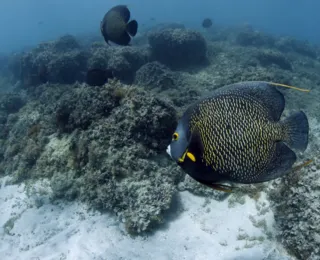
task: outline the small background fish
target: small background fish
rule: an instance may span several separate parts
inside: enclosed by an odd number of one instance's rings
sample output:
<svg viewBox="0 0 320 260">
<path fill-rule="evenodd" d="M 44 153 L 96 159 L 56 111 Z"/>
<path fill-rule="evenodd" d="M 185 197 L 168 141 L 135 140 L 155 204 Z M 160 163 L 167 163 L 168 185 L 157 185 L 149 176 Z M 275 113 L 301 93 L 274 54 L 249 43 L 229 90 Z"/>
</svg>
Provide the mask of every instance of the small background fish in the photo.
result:
<svg viewBox="0 0 320 260">
<path fill-rule="evenodd" d="M 212 25 L 213 24 L 211 19 L 209 18 L 205 18 L 202 22 L 202 27 L 205 28 L 210 28 Z"/>
</svg>

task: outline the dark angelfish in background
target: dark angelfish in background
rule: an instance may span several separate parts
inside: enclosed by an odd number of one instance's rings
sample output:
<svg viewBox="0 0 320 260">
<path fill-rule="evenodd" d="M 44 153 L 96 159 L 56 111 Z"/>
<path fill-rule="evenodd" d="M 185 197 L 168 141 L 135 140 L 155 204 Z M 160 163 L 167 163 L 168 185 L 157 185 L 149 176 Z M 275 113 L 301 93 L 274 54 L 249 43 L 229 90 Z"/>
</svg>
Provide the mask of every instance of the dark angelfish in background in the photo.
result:
<svg viewBox="0 0 320 260">
<path fill-rule="evenodd" d="M 136 20 L 133 20 L 129 22 L 130 18 L 130 12 L 128 8 L 124 5 L 117 5 L 109 10 L 105 15 L 100 25 L 100 30 L 105 40 L 109 45 L 109 41 L 110 41 L 119 45 L 125 46 L 130 44 L 131 38 L 135 36 L 137 32 L 138 28 L 138 24 Z"/>
</svg>

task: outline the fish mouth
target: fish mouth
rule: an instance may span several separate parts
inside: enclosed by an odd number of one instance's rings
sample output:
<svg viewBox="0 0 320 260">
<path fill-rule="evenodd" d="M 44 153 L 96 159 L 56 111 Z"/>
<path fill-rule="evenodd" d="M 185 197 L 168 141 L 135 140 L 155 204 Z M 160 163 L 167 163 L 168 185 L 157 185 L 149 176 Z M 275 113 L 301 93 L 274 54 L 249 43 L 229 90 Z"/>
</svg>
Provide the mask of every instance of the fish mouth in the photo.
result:
<svg viewBox="0 0 320 260">
<path fill-rule="evenodd" d="M 171 151 L 171 147 L 169 144 L 166 150 L 167 154 L 172 158 Z"/>
</svg>

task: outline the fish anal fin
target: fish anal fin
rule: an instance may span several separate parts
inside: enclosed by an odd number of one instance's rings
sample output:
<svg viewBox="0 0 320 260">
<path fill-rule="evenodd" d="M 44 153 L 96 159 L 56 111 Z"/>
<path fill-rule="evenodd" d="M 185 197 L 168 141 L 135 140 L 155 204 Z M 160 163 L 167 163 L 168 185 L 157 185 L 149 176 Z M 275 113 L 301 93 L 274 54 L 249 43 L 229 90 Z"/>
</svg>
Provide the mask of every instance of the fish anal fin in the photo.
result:
<svg viewBox="0 0 320 260">
<path fill-rule="evenodd" d="M 130 44 L 128 43 L 132 40 L 131 39 L 129 35 L 125 30 L 116 42 L 115 40 L 114 42 L 120 45 L 126 46 Z"/>
<path fill-rule="evenodd" d="M 257 177 L 256 180 L 251 182 L 252 183 L 257 183 L 269 181 L 279 178 L 289 173 L 292 168 L 292 167 L 296 160 L 296 154 L 286 145 L 282 142 L 278 142 L 276 145 L 276 152 L 275 152 L 273 157 L 269 164 L 269 165 L 266 171 L 262 174 Z"/>
</svg>

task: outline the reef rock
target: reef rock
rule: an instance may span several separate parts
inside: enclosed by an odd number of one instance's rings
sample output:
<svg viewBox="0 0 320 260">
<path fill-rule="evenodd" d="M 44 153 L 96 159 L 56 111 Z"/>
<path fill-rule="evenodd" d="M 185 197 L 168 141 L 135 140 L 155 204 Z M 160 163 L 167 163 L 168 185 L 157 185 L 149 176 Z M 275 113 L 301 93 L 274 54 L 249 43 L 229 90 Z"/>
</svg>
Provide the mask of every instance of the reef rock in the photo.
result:
<svg viewBox="0 0 320 260">
<path fill-rule="evenodd" d="M 286 52 L 295 52 L 301 55 L 309 57 L 315 59 L 317 56 L 317 51 L 315 47 L 314 47 L 309 43 L 305 41 L 300 41 L 290 37 L 281 37 L 276 41 L 275 46 L 276 47 L 281 51 Z"/>
<path fill-rule="evenodd" d="M 75 37 L 71 35 L 65 35 L 61 37 L 57 40 L 58 41 L 53 42 L 53 46 L 52 46 L 54 51 L 61 52 L 72 51 L 70 50 L 80 49 L 80 45 Z"/>
<path fill-rule="evenodd" d="M 143 65 L 148 62 L 149 58 L 149 53 L 147 49 L 142 47 L 113 47 L 99 46 L 99 45 L 92 48 L 92 54 L 88 61 L 88 69 L 96 68 L 103 69 L 113 69 L 115 77 L 125 83 L 131 84 L 133 81 L 135 76 L 135 72 Z"/>
<path fill-rule="evenodd" d="M 24 181 L 32 183 L 34 179 L 45 178 L 49 181 L 52 192 L 51 199 L 80 199 L 96 209 L 103 211 L 107 210 L 116 214 L 124 224 L 128 232 L 134 234 L 150 230 L 154 225 L 162 223 L 165 210 L 169 209 L 176 192 L 176 185 L 184 175 L 165 153 L 165 148 L 170 142 L 172 133 L 176 126 L 176 112 L 173 107 L 150 93 L 133 86 L 125 86 L 116 81 L 111 81 L 103 87 L 88 87 L 84 84 L 64 85 L 41 85 L 29 94 L 30 101 L 16 113 L 3 118 L 3 127 L 1 131 L 0 168 L 2 172 L 11 176 L 14 183 Z"/>
<path fill-rule="evenodd" d="M 174 87 L 176 83 L 174 74 L 169 68 L 162 64 L 156 61 L 155 62 L 151 62 L 144 65 L 137 71 L 135 79 L 135 83 L 138 85 L 144 86 L 150 88 L 158 88 L 161 90 L 169 89 Z"/>
<path fill-rule="evenodd" d="M 24 54 L 21 58 L 18 66 L 13 67 L 16 71 L 19 67 L 19 73 L 15 72 L 17 79 L 22 81 L 22 84 L 26 87 L 36 86 L 40 84 L 48 82 L 66 84 L 71 84 L 77 81 L 83 81 L 85 73 L 87 69 L 87 59 L 88 53 L 80 48 L 74 37 L 70 36 L 64 36 L 54 42 L 43 43 L 38 45 L 37 47 L 31 51 Z"/>
<path fill-rule="evenodd" d="M 21 107 L 22 107 L 25 105 L 26 101 L 22 96 L 16 93 L 9 93 L 7 94 L 2 94 L 0 97 L 0 110 L 3 111 L 8 114 L 13 113 L 15 113 L 19 111 Z"/>
<path fill-rule="evenodd" d="M 288 70 L 292 70 L 292 67 L 290 61 L 281 53 L 277 51 L 266 49 L 268 50 L 263 50 L 259 52 L 258 51 L 257 58 L 262 66 L 269 66 L 272 64 L 278 65 L 281 69 Z"/>
<path fill-rule="evenodd" d="M 186 29 L 184 25 L 180 23 L 160 23 L 146 29 L 146 32 L 152 33 L 153 32 L 159 32 L 166 29 Z"/>
<path fill-rule="evenodd" d="M 143 65 L 149 61 L 149 53 L 147 48 L 129 47 L 112 47 L 101 44 L 94 43 L 90 48 L 82 48 L 73 36 L 68 35 L 62 37 L 56 41 L 39 44 L 37 47 L 29 52 L 12 57 L 9 67 L 15 79 L 21 81 L 23 86 L 27 88 L 40 85 L 47 82 L 51 83 L 70 84 L 77 82 L 84 82 L 88 69 L 112 69 L 116 78 L 125 83 L 131 84 L 134 79 L 136 71 Z"/>
<path fill-rule="evenodd" d="M 292 177 L 278 187 L 271 195 L 271 197 L 274 202 L 274 213 L 276 222 L 279 229 L 279 238 L 285 247 L 299 259 L 319 259 L 320 253 L 320 192 L 320 170 L 318 166 L 320 161 L 316 160 L 316 165 L 311 166 L 306 169 L 302 169 L 295 178 Z"/>
<path fill-rule="evenodd" d="M 149 34 L 149 43 L 151 47 L 151 51 L 153 56 L 156 60 L 161 62 L 172 68 L 183 68 L 201 65 L 205 64 L 207 60 L 206 54 L 207 50 L 207 45 L 205 40 L 201 33 L 192 30 L 178 29 L 165 29 L 160 31 Z"/>
<path fill-rule="evenodd" d="M 239 32 L 237 36 L 236 37 L 236 43 L 242 46 L 257 46 L 255 47 L 266 46 L 271 47 L 273 46 L 275 42 L 274 38 L 273 38 L 258 31 L 257 31 L 250 29 L 246 29 L 246 30 Z"/>
</svg>

